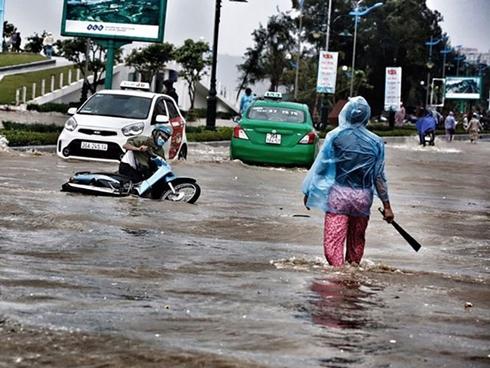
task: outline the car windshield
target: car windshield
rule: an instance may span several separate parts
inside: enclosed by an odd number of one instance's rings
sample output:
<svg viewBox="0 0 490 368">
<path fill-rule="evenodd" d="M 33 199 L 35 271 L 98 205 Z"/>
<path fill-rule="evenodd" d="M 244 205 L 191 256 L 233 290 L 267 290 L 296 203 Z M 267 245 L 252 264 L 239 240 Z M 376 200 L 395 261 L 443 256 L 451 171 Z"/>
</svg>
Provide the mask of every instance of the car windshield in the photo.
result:
<svg viewBox="0 0 490 368">
<path fill-rule="evenodd" d="M 249 110 L 248 115 L 248 119 L 268 121 L 275 122 L 298 123 L 305 123 L 305 115 L 303 111 L 289 108 L 277 107 L 254 106 Z"/>
<path fill-rule="evenodd" d="M 78 113 L 80 114 L 99 115 L 113 117 L 119 117 L 131 119 L 146 119 L 149 113 L 152 100 L 151 98 L 127 95 L 109 94 L 96 94 L 88 101 Z"/>
</svg>

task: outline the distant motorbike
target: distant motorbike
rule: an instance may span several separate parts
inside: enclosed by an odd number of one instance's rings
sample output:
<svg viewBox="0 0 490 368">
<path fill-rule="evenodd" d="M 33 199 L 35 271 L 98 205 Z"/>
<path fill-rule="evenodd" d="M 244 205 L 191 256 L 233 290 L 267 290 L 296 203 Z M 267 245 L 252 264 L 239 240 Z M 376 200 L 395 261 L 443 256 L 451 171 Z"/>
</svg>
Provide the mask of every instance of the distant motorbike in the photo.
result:
<svg viewBox="0 0 490 368">
<path fill-rule="evenodd" d="M 156 168 L 154 174 L 149 178 L 138 183 L 133 183 L 129 178 L 117 173 L 89 172 L 78 172 L 62 185 L 62 191 L 73 192 L 96 195 L 117 196 L 127 196 L 132 194 L 153 199 L 160 199 L 180 202 L 195 203 L 199 197 L 201 190 L 195 179 L 187 177 L 179 177 L 174 174 L 169 164 L 164 160 L 157 156 L 153 156 L 151 159 Z"/>
</svg>

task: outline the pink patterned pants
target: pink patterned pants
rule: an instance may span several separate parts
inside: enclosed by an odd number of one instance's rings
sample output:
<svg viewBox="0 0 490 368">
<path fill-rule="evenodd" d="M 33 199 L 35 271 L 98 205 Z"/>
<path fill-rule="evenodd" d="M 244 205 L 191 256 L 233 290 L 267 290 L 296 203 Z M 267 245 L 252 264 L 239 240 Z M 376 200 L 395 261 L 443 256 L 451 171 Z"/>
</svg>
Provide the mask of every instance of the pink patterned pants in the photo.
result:
<svg viewBox="0 0 490 368">
<path fill-rule="evenodd" d="M 365 241 L 365 233 L 369 219 L 369 217 L 359 217 L 330 213 L 325 214 L 324 231 L 324 254 L 329 264 L 335 267 L 340 267 L 344 265 L 344 243 L 347 238 L 345 261 L 349 263 L 355 263 L 359 264 L 364 253 Z"/>
</svg>

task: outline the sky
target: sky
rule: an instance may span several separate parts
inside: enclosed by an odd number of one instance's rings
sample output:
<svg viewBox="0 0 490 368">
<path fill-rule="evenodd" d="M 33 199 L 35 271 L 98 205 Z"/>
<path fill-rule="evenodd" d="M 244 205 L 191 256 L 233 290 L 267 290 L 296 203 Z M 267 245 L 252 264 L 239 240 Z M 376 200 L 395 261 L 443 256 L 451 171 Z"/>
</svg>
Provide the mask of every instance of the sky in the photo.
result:
<svg viewBox="0 0 490 368">
<path fill-rule="evenodd" d="M 223 0 L 218 48 L 220 54 L 225 54 L 239 56 L 243 55 L 247 47 L 254 46 L 250 35 L 261 23 L 265 25 L 270 15 L 277 14 L 278 10 L 284 11 L 290 9 L 292 0 L 250 0 L 246 3 L 234 2 Z M 460 45 L 477 48 L 482 52 L 490 52 L 490 0 L 427 0 L 428 8 L 440 10 L 445 20 L 440 24 L 449 35 L 453 46 Z M 168 0 L 167 16 L 165 31 L 165 41 L 180 46 L 186 38 L 198 39 L 202 38 L 212 46 L 215 0 Z M 56 38 L 60 34 L 60 23 L 63 0 L 6 0 L 5 19 L 14 24 L 18 27 L 23 37 L 31 35 L 35 32 L 52 31 Z M 325 0 L 326 7 L 329 1 Z"/>
<path fill-rule="evenodd" d="M 221 54 L 236 55 L 243 55 L 247 47 L 254 46 L 250 35 L 261 23 L 265 25 L 270 15 L 277 14 L 278 10 L 285 11 L 291 9 L 291 0 L 248 0 L 248 3 L 233 2 L 226 0 L 222 0 L 222 7 L 218 49 Z M 212 45 L 214 28 L 215 0 L 168 0 L 164 40 L 178 46 L 182 45 L 185 39 L 191 38 L 196 40 L 203 39 Z M 63 0 L 6 0 L 5 19 L 17 26 L 23 38 L 36 32 L 40 33 L 44 30 L 53 32 L 55 37 L 60 36 L 61 18 Z"/>
<path fill-rule="evenodd" d="M 465 47 L 477 48 L 481 52 L 490 52 L 490 0 L 427 0 L 427 4 L 430 9 L 437 10 L 443 14 L 444 21 L 440 23 L 443 30 L 448 33 L 452 46 L 462 45 Z"/>
</svg>

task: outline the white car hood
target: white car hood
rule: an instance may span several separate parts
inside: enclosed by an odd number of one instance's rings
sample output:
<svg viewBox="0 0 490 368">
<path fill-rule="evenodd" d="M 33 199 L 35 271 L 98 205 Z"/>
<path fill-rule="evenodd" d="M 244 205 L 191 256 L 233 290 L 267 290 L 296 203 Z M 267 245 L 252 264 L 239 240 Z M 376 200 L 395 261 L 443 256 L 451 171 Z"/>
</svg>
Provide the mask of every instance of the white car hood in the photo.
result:
<svg viewBox="0 0 490 368">
<path fill-rule="evenodd" d="M 136 123 L 140 122 L 144 123 L 146 121 L 143 119 L 131 119 L 116 117 L 109 117 L 97 115 L 77 114 L 73 116 L 78 125 L 78 128 L 91 128 L 102 129 L 119 130 L 125 126 Z"/>
</svg>

